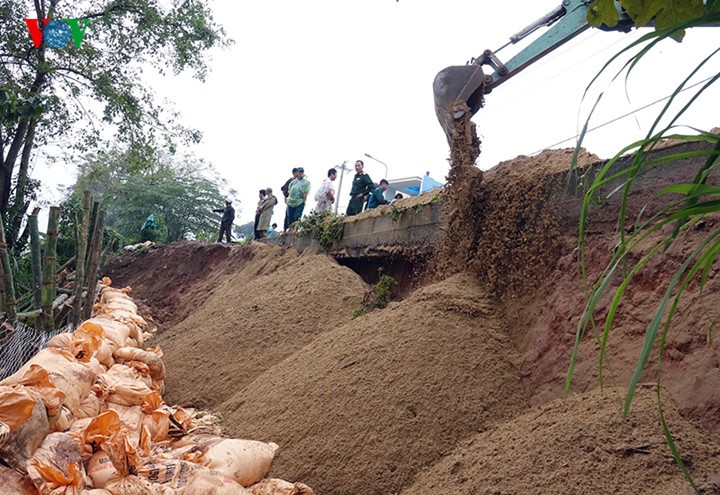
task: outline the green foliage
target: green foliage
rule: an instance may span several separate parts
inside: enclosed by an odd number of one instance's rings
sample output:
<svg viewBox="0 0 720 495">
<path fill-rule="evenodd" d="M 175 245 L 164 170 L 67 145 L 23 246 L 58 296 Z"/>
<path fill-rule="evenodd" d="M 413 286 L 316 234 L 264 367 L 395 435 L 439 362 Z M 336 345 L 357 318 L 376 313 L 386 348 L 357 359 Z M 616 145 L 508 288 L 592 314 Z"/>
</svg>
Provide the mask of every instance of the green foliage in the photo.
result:
<svg viewBox="0 0 720 495">
<path fill-rule="evenodd" d="M 102 124 L 111 124 L 116 132 L 115 140 L 138 150 L 147 146 L 168 145 L 171 149 L 176 141 L 197 141 L 199 133 L 178 125 L 177 115 L 164 104 L 158 103 L 143 74 L 149 66 L 162 73 L 169 71 L 174 74 L 189 70 L 196 78 L 203 80 L 208 70 L 204 53 L 212 47 L 229 45 L 224 31 L 215 21 L 204 0 L 185 0 L 171 4 L 149 0 L 59 0 L 47 3 L 48 9 L 43 11 L 46 2 L 31 2 L 27 0 L 5 0 L 0 6 L 0 54 L 0 81 L 5 82 L 0 89 L 0 111 L 3 115 L 3 134 L 12 136 L 21 120 L 31 116 L 42 117 L 36 140 L 44 143 L 51 135 L 54 140 L 72 133 L 73 138 L 65 141 L 76 147 L 87 149 L 99 142 Z M 91 18 L 80 48 L 72 42 L 62 49 L 49 49 L 43 43 L 39 49 L 34 48 L 23 18 Z M 95 99 L 101 106 L 77 104 L 80 98 Z"/>
<path fill-rule="evenodd" d="M 386 308 L 390 301 L 391 295 L 390 288 L 397 283 L 394 278 L 387 274 L 383 273 L 383 269 L 379 269 L 379 279 L 375 286 L 374 295 L 375 293 L 374 307 L 381 309 Z"/>
<path fill-rule="evenodd" d="M 318 241 L 321 246 L 326 249 L 332 248 L 342 239 L 344 232 L 344 221 L 342 217 L 326 211 L 320 212 L 313 212 L 303 218 L 294 224 L 297 229 L 297 235 L 303 237 L 310 237 Z"/>
<path fill-rule="evenodd" d="M 383 309 L 387 307 L 391 299 L 391 287 L 396 284 L 395 278 L 385 273 L 384 268 L 378 268 L 378 280 L 371 290 L 366 294 L 362 303 L 353 313 L 352 317 L 356 318 L 376 309 Z"/>
<path fill-rule="evenodd" d="M 388 215 L 393 222 L 395 222 L 399 220 L 402 215 L 406 210 L 405 208 L 401 208 L 394 204 L 390 206 L 390 209 Z"/>
<path fill-rule="evenodd" d="M 68 202 L 78 202 L 83 190 L 90 190 L 95 198 L 100 200 L 107 212 L 106 225 L 115 230 L 123 243 L 130 244 L 140 242 L 143 238 L 142 228 L 148 215 L 155 214 L 156 228 L 153 234 L 154 241 L 161 243 L 181 240 L 189 236 L 204 241 L 215 240 L 219 226 L 219 214 L 211 212 L 224 204 L 219 188 L 224 184 L 204 162 L 189 156 L 178 158 L 167 155 L 156 156 L 140 169 L 133 167 L 133 159 L 126 159 L 127 154 L 116 149 L 106 152 L 100 152 L 87 156 L 79 165 L 80 174 L 68 197 Z"/>
<path fill-rule="evenodd" d="M 684 233 L 695 229 L 707 216 L 720 214 L 720 188 L 707 184 L 708 177 L 720 164 L 720 136 L 692 128 L 693 133 L 683 133 L 676 124 L 690 106 L 720 78 L 719 72 L 696 87 L 688 85 L 691 79 L 704 65 L 716 63 L 720 48 L 709 47 L 707 57 L 683 79 L 656 118 L 645 138 L 624 147 L 592 177 L 583 199 L 579 231 L 579 250 L 581 271 L 586 290 L 586 304 L 577 328 L 575 343 L 566 380 L 566 394 L 570 389 L 580 342 L 591 328 L 595 330 L 599 348 L 598 359 L 599 380 L 602 387 L 607 358 L 606 352 L 610 333 L 622 300 L 638 274 L 653 260 L 664 256 L 670 247 L 684 240 Z M 628 387 L 624 405 L 624 415 L 628 414 L 638 382 L 655 348 L 658 353 L 657 394 L 660 402 L 660 374 L 667 336 L 683 294 L 691 282 L 697 281 L 702 292 L 711 269 L 715 266 L 720 249 L 720 229 L 710 229 L 695 245 L 665 287 L 652 319 L 646 329 L 642 348 Z M 602 274 L 594 282 L 587 278 L 588 213 L 594 203 L 613 194 L 619 194 L 618 233 L 620 240 Z M 665 29 L 659 21 L 657 6 L 662 3 L 674 5 L 678 2 L 648 2 L 645 19 L 635 12 L 633 19 L 646 20 L 649 11 L 655 15 L 659 30 L 645 36 L 613 57 L 591 83 L 588 90 L 613 61 L 632 52 L 615 78 L 623 74 L 627 78 L 648 52 L 657 48 L 660 41 L 668 38 L 679 39 L 685 28 L 720 24 L 718 2 L 711 1 L 706 14 L 699 18 L 682 19 L 681 23 Z M 693 181 L 686 184 L 672 184 L 658 187 L 651 210 L 647 205 L 632 219 L 628 213 L 628 199 L 637 181 L 643 179 L 648 172 L 672 165 L 689 158 L 702 159 Z M 659 403 L 663 430 L 674 458 L 688 480 L 695 486 L 678 452 L 662 415 L 662 404 Z M 656 155 L 651 154 L 664 139 L 678 140 L 697 146 L 679 148 Z M 601 328 L 596 328 L 596 312 L 605 293 L 612 295 Z M 675 101 L 679 92 L 693 89 L 694 93 L 689 99 L 689 103 L 679 104 Z M 590 117 L 588 117 L 577 145 L 575 159 L 579 151 Z M 694 10 L 678 11 L 680 16 L 696 15 Z"/>
<path fill-rule="evenodd" d="M 254 222 L 250 222 L 238 226 L 234 226 L 234 233 L 237 238 L 241 240 L 252 240 L 254 237 Z"/>
<path fill-rule="evenodd" d="M 636 26 L 647 26 L 652 20 L 656 30 L 661 31 L 702 17 L 705 12 L 704 0 L 620 0 L 620 4 Z M 587 18 L 589 23 L 596 28 L 604 24 L 610 27 L 617 26 L 619 19 L 619 13 L 613 0 L 595 0 L 590 4 Z M 684 29 L 678 29 L 670 37 L 680 41 L 684 35 Z M 713 4 L 715 0 L 708 0 L 708 4 Z"/>
<path fill-rule="evenodd" d="M 587 18 L 591 26 L 595 27 L 599 27 L 604 24 L 610 27 L 616 26 L 619 20 L 619 13 L 615 5 L 614 0 L 595 0 L 589 7 Z"/>
</svg>

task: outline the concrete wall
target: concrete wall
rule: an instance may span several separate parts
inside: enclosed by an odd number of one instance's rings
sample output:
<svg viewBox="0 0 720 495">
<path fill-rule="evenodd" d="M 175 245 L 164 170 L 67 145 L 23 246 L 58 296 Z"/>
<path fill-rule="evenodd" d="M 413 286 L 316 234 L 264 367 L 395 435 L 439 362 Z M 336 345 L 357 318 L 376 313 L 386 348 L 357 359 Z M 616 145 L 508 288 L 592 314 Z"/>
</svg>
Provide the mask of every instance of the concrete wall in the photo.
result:
<svg viewBox="0 0 720 495">
<path fill-rule="evenodd" d="M 351 257 L 385 253 L 392 248 L 410 248 L 416 251 L 432 251 L 439 234 L 442 213 L 439 201 L 404 210 L 394 220 L 389 214 L 370 217 L 349 217 L 345 221 L 343 238 L 330 253 L 336 257 Z M 292 246 L 300 252 L 308 248 L 320 248 L 319 244 L 310 238 L 293 235 L 287 235 L 270 239 L 266 239 L 262 241 L 275 245 Z M 390 213 L 389 207 L 383 210 Z"/>
</svg>

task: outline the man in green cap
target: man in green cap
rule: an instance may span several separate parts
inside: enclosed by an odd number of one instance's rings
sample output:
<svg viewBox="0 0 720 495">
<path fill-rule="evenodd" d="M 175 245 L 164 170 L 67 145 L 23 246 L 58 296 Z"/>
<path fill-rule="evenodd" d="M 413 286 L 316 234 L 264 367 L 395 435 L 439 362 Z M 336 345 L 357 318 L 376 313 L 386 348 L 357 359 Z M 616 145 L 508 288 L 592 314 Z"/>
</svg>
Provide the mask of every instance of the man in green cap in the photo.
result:
<svg viewBox="0 0 720 495">
<path fill-rule="evenodd" d="M 368 197 L 374 189 L 374 184 L 369 176 L 363 170 L 364 164 L 362 160 L 357 160 L 355 163 L 356 174 L 353 181 L 350 193 L 351 198 L 346 213 L 349 216 L 355 215 L 363 211 L 364 204 Z"/>
</svg>

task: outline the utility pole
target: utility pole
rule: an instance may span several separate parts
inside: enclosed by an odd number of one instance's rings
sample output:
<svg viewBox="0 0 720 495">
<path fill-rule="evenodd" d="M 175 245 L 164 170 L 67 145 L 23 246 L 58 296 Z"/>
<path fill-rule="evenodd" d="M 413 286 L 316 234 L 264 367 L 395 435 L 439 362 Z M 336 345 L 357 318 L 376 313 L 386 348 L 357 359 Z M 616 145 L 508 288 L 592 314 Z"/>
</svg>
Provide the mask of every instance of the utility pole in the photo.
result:
<svg viewBox="0 0 720 495">
<path fill-rule="evenodd" d="M 338 214 L 338 210 L 341 190 L 343 181 L 344 173 L 351 170 L 350 168 L 346 166 L 347 161 L 343 161 L 341 165 L 336 166 L 336 168 L 340 168 L 341 172 L 340 180 L 335 200 L 335 214 Z"/>
</svg>

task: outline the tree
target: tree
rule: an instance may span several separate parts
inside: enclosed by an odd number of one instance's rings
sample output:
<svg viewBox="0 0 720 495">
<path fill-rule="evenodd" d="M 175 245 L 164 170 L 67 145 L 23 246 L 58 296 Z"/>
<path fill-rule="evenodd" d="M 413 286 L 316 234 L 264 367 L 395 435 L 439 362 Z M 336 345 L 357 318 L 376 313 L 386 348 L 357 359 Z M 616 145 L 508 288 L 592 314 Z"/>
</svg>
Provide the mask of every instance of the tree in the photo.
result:
<svg viewBox="0 0 720 495">
<path fill-rule="evenodd" d="M 254 222 L 248 222 L 248 223 L 237 226 L 237 224 L 234 228 L 234 233 L 237 238 L 241 240 L 246 240 L 254 238 Z"/>
<path fill-rule="evenodd" d="M 223 182 L 217 177 L 212 168 L 202 161 L 191 156 L 179 158 L 166 153 L 156 157 L 146 163 L 141 170 L 136 170 L 128 156 L 129 152 L 115 149 L 106 152 L 98 152 L 88 156 L 79 165 L 79 176 L 66 203 L 77 203 L 77 197 L 85 190 L 90 190 L 95 198 L 100 200 L 107 212 L 106 225 L 116 230 L 126 243 L 139 242 L 142 228 L 149 215 L 153 213 L 157 225 L 156 242 L 174 242 L 190 236 L 200 240 L 213 240 L 219 224 L 219 216 L 211 211 L 223 205 L 223 197 L 220 192 Z"/>
<path fill-rule="evenodd" d="M 215 23 L 204 0 L 183 0 L 166 9 L 154 0 L 4 0 L 0 5 L 0 126 L 0 213 L 6 216 L 9 245 L 14 245 L 20 235 L 20 224 L 29 204 L 28 195 L 33 189 L 27 173 L 33 150 L 52 140 L 63 141 L 65 151 L 91 149 L 99 144 L 104 128 L 111 127 L 116 141 L 128 147 L 132 165 L 141 168 L 150 161 L 154 149 L 163 145 L 172 151 L 178 142 L 197 142 L 200 133 L 177 124 L 177 115 L 158 104 L 152 91 L 143 81 L 143 73 L 153 67 L 161 73 L 170 71 L 176 74 L 189 69 L 201 81 L 207 73 L 205 52 L 215 46 L 224 46 L 229 43 L 222 28 Z M 58 25 L 66 30 L 66 46 L 57 45 Z"/>
</svg>

